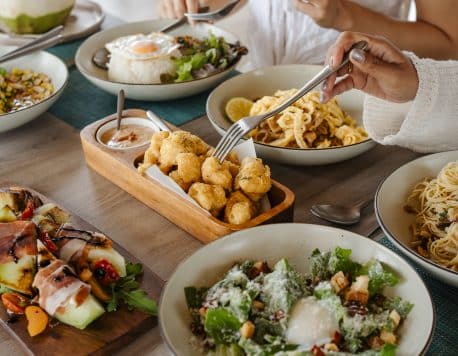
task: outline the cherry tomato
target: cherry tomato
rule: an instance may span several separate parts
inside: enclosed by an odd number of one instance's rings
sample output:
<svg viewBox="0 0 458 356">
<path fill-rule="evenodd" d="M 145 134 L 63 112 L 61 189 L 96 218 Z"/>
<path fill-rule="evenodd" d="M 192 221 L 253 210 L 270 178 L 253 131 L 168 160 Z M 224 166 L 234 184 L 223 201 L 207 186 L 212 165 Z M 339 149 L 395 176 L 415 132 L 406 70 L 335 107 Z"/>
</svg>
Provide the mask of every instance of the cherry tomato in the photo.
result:
<svg viewBox="0 0 458 356">
<path fill-rule="evenodd" d="M 25 310 L 25 308 L 27 305 L 27 299 L 23 296 L 16 293 L 8 292 L 10 293 L 3 293 L 1 296 L 2 301 L 6 309 L 10 312 L 14 314 L 24 314 Z"/>
<path fill-rule="evenodd" d="M 25 208 L 21 215 L 21 220 L 25 220 L 29 219 L 33 217 L 34 208 L 34 204 L 32 200 L 28 200 Z"/>
<path fill-rule="evenodd" d="M 325 356 L 325 354 L 319 347 L 315 345 L 311 350 L 311 353 L 315 356 Z"/>
<path fill-rule="evenodd" d="M 48 233 L 44 232 L 41 232 L 40 239 L 48 250 L 52 253 L 58 252 L 57 251 L 58 249 L 55 243 L 53 242 Z"/>
<path fill-rule="evenodd" d="M 120 277 L 118 273 L 114 267 L 108 260 L 104 259 L 97 261 L 94 266 L 94 275 L 97 279 L 102 285 L 108 285 L 118 280 Z"/>
</svg>

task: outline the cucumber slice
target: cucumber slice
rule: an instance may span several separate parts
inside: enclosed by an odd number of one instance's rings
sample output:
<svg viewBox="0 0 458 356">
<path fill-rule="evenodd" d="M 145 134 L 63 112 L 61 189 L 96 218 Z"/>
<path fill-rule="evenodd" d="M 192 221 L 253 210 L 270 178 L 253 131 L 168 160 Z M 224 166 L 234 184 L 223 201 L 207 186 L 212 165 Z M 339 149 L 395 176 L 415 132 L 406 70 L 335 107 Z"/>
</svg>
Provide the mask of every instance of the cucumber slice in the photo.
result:
<svg viewBox="0 0 458 356">
<path fill-rule="evenodd" d="M 91 263 L 96 262 L 100 260 L 105 259 L 111 263 L 121 277 L 126 276 L 126 263 L 124 257 L 112 248 L 101 248 L 95 247 L 90 250 L 88 255 L 88 259 Z"/>
<path fill-rule="evenodd" d="M 35 272 L 36 262 L 36 256 L 26 255 L 21 258 L 16 262 L 11 262 L 0 264 L 0 284 L 1 284 L 13 290 L 26 294 L 30 295 L 32 292 L 31 287 Z"/>
<path fill-rule="evenodd" d="M 77 306 L 73 298 L 69 301 L 65 308 L 64 312 L 58 312 L 53 316 L 63 323 L 67 324 L 79 329 L 84 329 L 95 320 L 101 316 L 105 311 L 99 302 L 90 294 L 87 299 L 79 306 Z"/>
</svg>

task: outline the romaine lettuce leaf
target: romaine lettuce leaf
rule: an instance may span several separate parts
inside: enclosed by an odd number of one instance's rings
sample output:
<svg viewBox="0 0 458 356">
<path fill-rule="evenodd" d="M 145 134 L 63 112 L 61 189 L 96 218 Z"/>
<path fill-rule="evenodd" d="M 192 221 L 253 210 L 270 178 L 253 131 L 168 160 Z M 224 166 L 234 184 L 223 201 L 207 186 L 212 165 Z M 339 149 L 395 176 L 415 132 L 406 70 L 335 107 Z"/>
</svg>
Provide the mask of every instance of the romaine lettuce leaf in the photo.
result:
<svg viewBox="0 0 458 356">
<path fill-rule="evenodd" d="M 384 301 L 383 308 L 388 310 L 392 310 L 395 309 L 403 319 L 405 319 L 412 309 L 414 305 L 411 303 L 402 299 L 402 298 L 397 296 L 397 297 L 392 298 L 388 298 Z"/>
<path fill-rule="evenodd" d="M 375 260 L 371 260 L 362 266 L 358 272 L 358 275 L 367 275 L 369 278 L 369 292 L 371 296 L 382 291 L 384 287 L 388 286 L 392 286 L 396 285 L 399 281 L 399 277 L 386 266 L 382 265 L 381 261 Z"/>
<path fill-rule="evenodd" d="M 207 334 L 210 337 L 214 340 L 216 344 L 226 344 L 237 343 L 240 336 L 239 331 L 242 325 L 238 318 L 225 308 L 218 308 L 214 309 L 208 309 L 205 316 L 205 320 L 204 327 Z"/>
</svg>

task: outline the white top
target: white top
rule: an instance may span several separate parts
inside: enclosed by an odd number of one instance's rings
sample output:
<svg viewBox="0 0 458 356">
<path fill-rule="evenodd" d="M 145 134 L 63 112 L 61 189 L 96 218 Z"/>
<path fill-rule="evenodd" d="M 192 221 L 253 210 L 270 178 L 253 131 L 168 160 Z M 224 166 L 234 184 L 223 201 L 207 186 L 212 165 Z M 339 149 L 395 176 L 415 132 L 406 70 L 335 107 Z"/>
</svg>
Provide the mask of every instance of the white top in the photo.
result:
<svg viewBox="0 0 458 356">
<path fill-rule="evenodd" d="M 458 61 L 436 61 L 429 59 L 421 59 L 410 53 L 406 53 L 411 59 L 417 71 L 419 79 L 419 86 L 417 94 L 412 102 L 401 104 L 392 103 L 367 95 L 365 101 L 363 118 L 365 127 L 371 138 L 384 145 L 399 145 L 420 152 L 436 152 L 452 150 L 458 150 Z"/>
<path fill-rule="evenodd" d="M 279 64 L 318 64 L 323 62 L 328 49 L 335 41 L 340 33 L 336 30 L 319 27 L 308 15 L 294 9 L 292 0 L 248 0 L 252 23 L 248 27 L 248 42 L 252 64 L 256 68 Z M 394 18 L 405 18 L 410 4 L 410 0 L 352 0 L 356 3 Z"/>
</svg>

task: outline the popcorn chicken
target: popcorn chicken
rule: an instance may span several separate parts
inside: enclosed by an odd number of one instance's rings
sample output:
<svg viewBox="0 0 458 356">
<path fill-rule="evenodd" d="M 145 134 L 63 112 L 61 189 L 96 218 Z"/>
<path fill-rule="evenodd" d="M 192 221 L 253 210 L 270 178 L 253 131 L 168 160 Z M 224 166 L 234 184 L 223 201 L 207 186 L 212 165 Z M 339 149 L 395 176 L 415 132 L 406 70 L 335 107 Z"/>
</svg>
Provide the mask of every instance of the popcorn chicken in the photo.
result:
<svg viewBox="0 0 458 356">
<path fill-rule="evenodd" d="M 202 177 L 204 182 L 209 184 L 218 185 L 229 191 L 232 189 L 232 183 L 233 179 L 232 175 L 229 170 L 228 166 L 220 163 L 217 158 L 213 157 L 209 157 L 205 159 L 202 165 Z"/>
<path fill-rule="evenodd" d="M 182 131 L 176 131 L 168 135 L 170 136 L 163 140 L 160 150 L 160 168 L 164 173 L 168 173 L 177 163 L 176 159 L 178 154 L 183 153 L 193 153 L 198 156 L 205 154 L 210 147 L 198 137 L 188 132 Z"/>
<path fill-rule="evenodd" d="M 166 131 L 161 131 L 153 134 L 151 138 L 150 147 L 146 151 L 144 155 L 143 163 L 139 165 L 138 170 L 139 174 L 144 174 L 147 169 L 152 166 L 158 163 L 160 155 L 160 150 L 163 140 L 168 137 L 170 133 Z"/>
<path fill-rule="evenodd" d="M 180 175 L 178 171 L 179 170 L 175 170 L 169 173 L 169 177 L 173 179 L 185 192 L 187 192 L 192 184 L 192 182 L 185 182 Z"/>
<path fill-rule="evenodd" d="M 202 160 L 198 156 L 193 153 L 181 153 L 176 156 L 177 168 L 177 173 L 178 175 L 184 183 L 192 183 L 200 181 L 201 177 L 201 170 Z"/>
<path fill-rule="evenodd" d="M 359 302 L 364 305 L 366 305 L 368 301 L 369 297 L 368 285 L 369 283 L 369 277 L 365 275 L 361 275 L 363 276 L 358 276 L 351 286 L 349 291 L 346 294 L 346 301 L 355 301 Z"/>
<path fill-rule="evenodd" d="M 188 193 L 201 207 L 207 210 L 214 216 L 218 216 L 220 212 L 225 206 L 227 201 L 224 189 L 220 186 L 216 185 L 211 185 L 197 182 L 192 185 L 189 190 Z"/>
<path fill-rule="evenodd" d="M 347 287 L 350 283 L 342 271 L 340 271 L 334 275 L 331 279 L 330 282 L 336 293 L 338 293 Z"/>
<path fill-rule="evenodd" d="M 258 201 L 262 196 L 270 190 L 271 186 L 270 168 L 266 165 L 263 165 L 262 160 L 260 159 L 250 157 L 246 157 L 241 164 L 240 170 L 235 180 L 235 189 L 240 189 L 252 199 Z"/>
<path fill-rule="evenodd" d="M 239 225 L 244 223 L 250 220 L 255 216 L 257 212 L 257 208 L 253 202 L 240 191 L 235 191 L 230 195 L 226 205 L 224 218 L 226 222 L 233 224 Z"/>
</svg>

